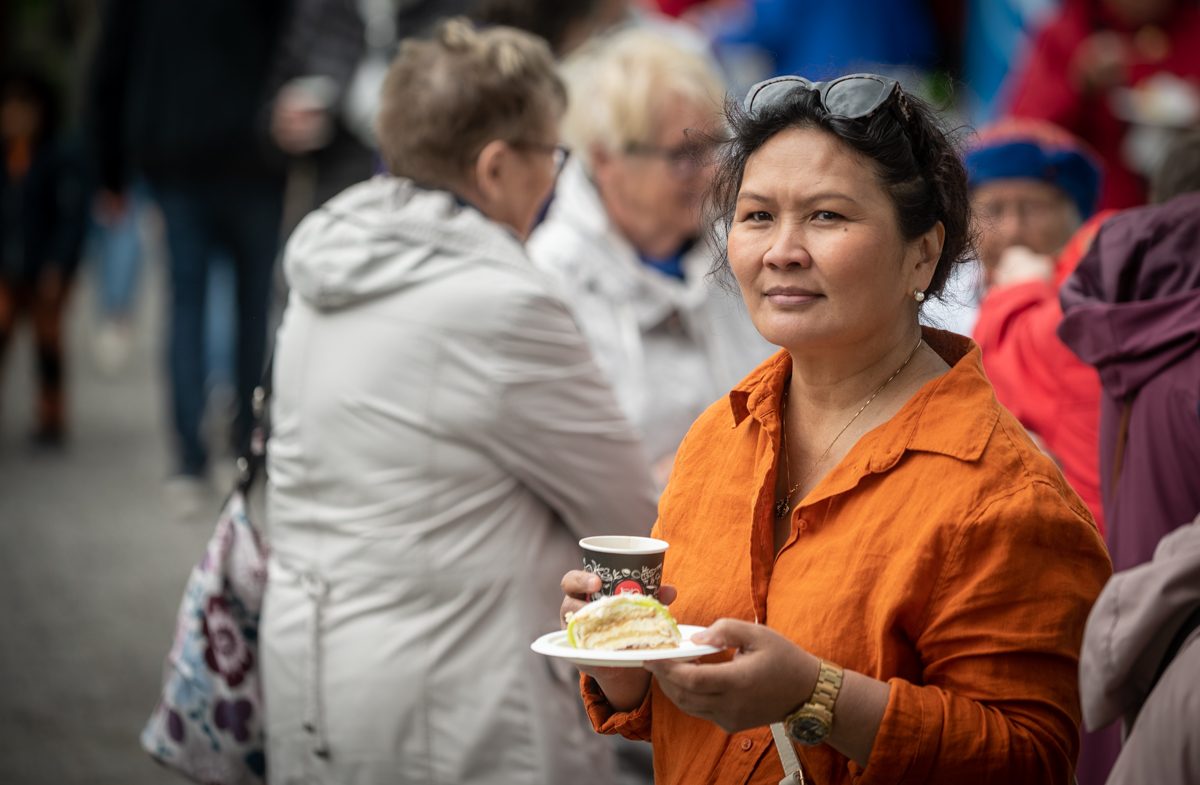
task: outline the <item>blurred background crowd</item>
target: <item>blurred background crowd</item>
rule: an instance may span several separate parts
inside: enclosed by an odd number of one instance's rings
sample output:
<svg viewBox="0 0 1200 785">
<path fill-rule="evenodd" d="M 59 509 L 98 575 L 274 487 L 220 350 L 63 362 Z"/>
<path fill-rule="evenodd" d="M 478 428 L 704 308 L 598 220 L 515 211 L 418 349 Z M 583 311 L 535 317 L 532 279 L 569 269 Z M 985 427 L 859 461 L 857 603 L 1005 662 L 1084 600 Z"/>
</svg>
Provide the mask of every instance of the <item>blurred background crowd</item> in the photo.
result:
<svg viewBox="0 0 1200 785">
<path fill-rule="evenodd" d="M 253 401 L 287 297 L 280 252 L 301 219 L 344 189 L 387 170 L 375 134 L 380 88 L 399 45 L 452 16 L 524 29 L 546 40 L 560 62 L 569 95 L 551 202 L 540 208 L 527 249 L 535 264 L 557 279 L 623 413 L 642 435 L 660 491 L 690 422 L 774 350 L 736 312 L 738 299 L 706 278 L 713 259 L 697 212 L 719 126 L 712 95 L 742 96 L 751 84 L 774 75 L 799 73 L 815 80 L 859 70 L 888 75 L 943 110 L 948 127 L 961 127 L 979 233 L 979 265 L 957 273 L 945 298 L 928 304 L 922 319 L 977 339 L 997 395 L 1051 454 L 1097 520 L 1118 571 L 1150 561 L 1160 537 L 1200 514 L 1198 424 L 1153 419 L 1167 407 L 1132 395 L 1172 369 L 1141 363 L 1145 348 L 1187 342 L 1178 313 L 1155 308 L 1138 316 L 1137 350 L 1107 341 L 1109 290 L 1139 273 L 1098 271 L 1094 288 L 1067 283 L 1105 219 L 1200 188 L 1200 6 L 1189 0 L 471 0 L 6 0 L 0 21 L 0 407 L 9 436 L 0 448 L 21 457 L 36 452 L 47 477 L 71 447 L 84 394 L 133 372 L 139 354 L 152 354 L 162 373 L 159 476 L 166 512 L 179 519 L 210 516 L 252 434 Z M 1121 745 L 1115 727 L 1084 741 L 1077 778 L 1082 785 L 1103 783 Z M 1199 285 L 1193 260 L 1191 275 L 1165 272 L 1120 301 L 1174 299 Z M 1140 242 L 1173 230 L 1147 216 L 1107 235 L 1114 257 L 1128 259 Z M 0 495 L 0 529 L 38 524 L 18 519 L 15 483 Z M 1197 214 L 1194 200 L 1174 225 Z M 10 349 L 25 334 L 31 350 Z"/>
</svg>

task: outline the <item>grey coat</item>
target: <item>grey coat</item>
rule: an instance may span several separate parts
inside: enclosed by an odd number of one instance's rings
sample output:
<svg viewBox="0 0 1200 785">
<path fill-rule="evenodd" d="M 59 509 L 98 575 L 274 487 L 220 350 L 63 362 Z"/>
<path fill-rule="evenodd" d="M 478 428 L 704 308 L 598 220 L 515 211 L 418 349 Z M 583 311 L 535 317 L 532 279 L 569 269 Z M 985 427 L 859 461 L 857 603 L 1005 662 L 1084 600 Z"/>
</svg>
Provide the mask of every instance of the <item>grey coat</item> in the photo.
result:
<svg viewBox="0 0 1200 785">
<path fill-rule="evenodd" d="M 1194 523 L 1180 527 L 1160 541 L 1152 562 L 1115 574 L 1100 595 L 1088 619 L 1080 662 L 1080 679 L 1084 721 L 1089 730 L 1095 731 L 1122 718 L 1126 741 L 1109 778 L 1109 785 L 1148 783 L 1159 785 L 1195 785 L 1200 777 L 1200 629 L 1189 634 L 1155 686 L 1153 682 L 1169 646 L 1187 617 L 1200 606 L 1200 517 Z"/>
<path fill-rule="evenodd" d="M 302 222 L 286 249 L 285 266 L 293 290 L 278 337 L 268 497 L 272 558 L 261 630 L 271 783 L 335 783 L 339 785 L 604 782 L 611 768 L 610 747 L 586 725 L 578 692 L 578 674 L 529 651 L 535 637 L 558 628 L 561 575 L 582 563 L 577 538 L 602 533 L 647 534 L 655 518 L 655 497 L 644 452 L 570 316 L 510 233 L 445 193 L 422 190 L 406 180 L 380 176 L 345 191 Z"/>
</svg>

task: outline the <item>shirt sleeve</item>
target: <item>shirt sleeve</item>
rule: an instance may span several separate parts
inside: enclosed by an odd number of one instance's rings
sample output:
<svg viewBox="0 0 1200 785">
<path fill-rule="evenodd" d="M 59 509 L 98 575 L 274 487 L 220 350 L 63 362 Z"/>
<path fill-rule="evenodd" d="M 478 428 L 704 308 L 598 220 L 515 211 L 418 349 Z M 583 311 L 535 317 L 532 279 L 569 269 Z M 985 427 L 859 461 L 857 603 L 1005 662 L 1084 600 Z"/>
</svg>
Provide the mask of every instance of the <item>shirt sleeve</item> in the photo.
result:
<svg viewBox="0 0 1200 785">
<path fill-rule="evenodd" d="M 657 513 L 657 497 L 641 438 L 619 410 L 611 388 L 593 361 L 587 344 L 563 303 L 549 296 L 532 295 L 516 300 L 505 322 L 491 338 L 487 373 L 492 377 L 494 411 L 480 433 L 471 435 L 504 467 L 556 511 L 570 529 L 580 537 L 607 534 L 647 535 L 651 529 Z"/>
<path fill-rule="evenodd" d="M 618 734 L 635 741 L 651 741 L 653 687 L 648 690 L 642 704 L 636 709 L 626 712 L 616 712 L 603 694 L 595 680 L 589 676 L 581 673 L 581 691 L 589 718 L 595 730 L 600 733 L 609 735 Z"/>
<path fill-rule="evenodd" d="M 921 683 L 892 678 L 889 702 L 866 770 L 851 765 L 858 783 L 961 783 L 969 772 L 973 783 L 1065 783 L 1071 780 L 1079 750 L 1080 701 L 1078 683 L 1078 659 L 1087 614 L 1112 570 L 1100 536 L 1064 485 L 1036 479 L 1027 486 L 988 503 L 979 517 L 964 526 L 949 549 L 937 586 L 913 638 L 924 667 Z"/>
</svg>

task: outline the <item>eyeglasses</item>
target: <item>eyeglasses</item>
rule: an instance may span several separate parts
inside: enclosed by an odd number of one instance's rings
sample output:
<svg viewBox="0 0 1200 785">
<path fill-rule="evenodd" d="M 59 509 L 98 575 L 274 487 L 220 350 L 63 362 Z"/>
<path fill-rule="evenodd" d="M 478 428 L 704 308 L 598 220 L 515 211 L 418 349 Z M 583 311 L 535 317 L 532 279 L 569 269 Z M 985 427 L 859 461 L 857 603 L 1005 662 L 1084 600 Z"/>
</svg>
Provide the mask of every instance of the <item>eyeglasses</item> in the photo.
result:
<svg viewBox="0 0 1200 785">
<path fill-rule="evenodd" d="M 703 144 L 689 143 L 673 148 L 667 148 L 646 143 L 631 143 L 624 148 L 626 155 L 654 157 L 665 160 L 675 175 L 682 178 L 705 168 L 711 163 L 715 148 L 713 144 Z"/>
<path fill-rule="evenodd" d="M 814 82 L 799 76 L 787 75 L 760 82 L 751 88 L 744 102 L 746 114 L 753 115 L 784 100 L 798 88 L 818 93 L 822 106 L 832 117 L 849 120 L 867 118 L 884 106 L 894 96 L 905 120 L 911 119 L 911 110 L 899 83 L 893 79 L 874 74 L 861 73 L 844 76 L 830 81 Z"/>
<path fill-rule="evenodd" d="M 1056 223 L 1065 222 L 1064 209 L 1070 204 L 1066 199 L 1056 200 L 1034 197 L 1010 199 L 995 197 L 985 200 L 975 199 L 975 211 L 987 224 L 989 229 L 1007 219 L 1010 214 L 1015 217 L 1019 224 L 1041 228 Z"/>
<path fill-rule="evenodd" d="M 552 155 L 553 168 L 555 180 L 560 175 L 570 155 L 570 149 L 562 144 L 551 144 L 526 140 L 518 140 L 507 143 L 515 149 L 525 149 Z"/>
</svg>

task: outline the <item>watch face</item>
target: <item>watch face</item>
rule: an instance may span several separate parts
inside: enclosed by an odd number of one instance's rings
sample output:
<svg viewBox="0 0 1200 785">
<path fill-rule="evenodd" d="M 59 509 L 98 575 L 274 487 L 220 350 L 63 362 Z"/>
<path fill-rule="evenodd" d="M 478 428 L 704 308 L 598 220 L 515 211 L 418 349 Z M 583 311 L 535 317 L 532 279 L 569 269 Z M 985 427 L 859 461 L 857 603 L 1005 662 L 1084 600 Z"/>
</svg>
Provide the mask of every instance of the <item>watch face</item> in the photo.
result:
<svg viewBox="0 0 1200 785">
<path fill-rule="evenodd" d="M 813 746 L 821 743 L 828 734 L 830 728 L 822 721 L 812 716 L 804 716 L 795 719 L 790 723 L 788 729 L 789 733 L 796 742 L 804 745 Z"/>
</svg>

